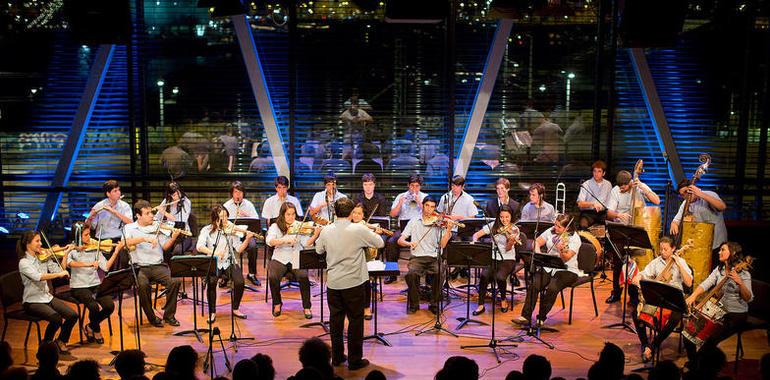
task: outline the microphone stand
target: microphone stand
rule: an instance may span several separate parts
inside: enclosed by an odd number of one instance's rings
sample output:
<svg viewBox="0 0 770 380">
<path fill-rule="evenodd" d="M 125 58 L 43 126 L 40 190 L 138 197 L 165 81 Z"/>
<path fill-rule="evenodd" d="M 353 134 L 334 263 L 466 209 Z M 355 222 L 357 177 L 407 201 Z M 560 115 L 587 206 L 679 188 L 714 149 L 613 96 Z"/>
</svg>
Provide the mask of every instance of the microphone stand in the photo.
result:
<svg viewBox="0 0 770 380">
<path fill-rule="evenodd" d="M 240 206 L 243 201 L 243 200 L 236 205 L 236 209 L 235 216 L 232 223 L 236 226 L 239 216 L 239 212 Z M 254 292 L 258 292 L 260 291 L 255 288 L 251 286 L 249 286 L 244 280 L 244 290 L 248 290 Z M 226 242 L 227 243 L 229 248 L 229 237 L 226 241 Z M 239 257 L 241 258 L 241 265 L 242 263 L 242 252 Z M 256 273 L 255 272 L 254 276 L 256 280 Z M 258 255 L 255 254 L 255 260 Z M 248 246 L 246 250 L 250 249 Z M 230 292 L 232 292 L 232 289 L 230 289 Z M 256 268 L 256 263 L 255 262 L 255 266 Z M 224 229 L 224 225 L 223 223 L 223 227 Z M 230 278 L 231 280 L 231 276 L 229 276 Z M 253 249 L 256 249 L 256 245 L 255 248 Z"/>
<path fill-rule="evenodd" d="M 231 289 L 230 296 L 231 294 L 231 334 L 228 340 L 233 343 L 234 352 L 238 353 L 238 349 L 237 342 L 240 340 L 254 340 L 254 338 L 246 337 L 241 338 L 237 337 L 235 333 L 234 312 L 234 297 L 235 289 Z M 230 267 L 228 273 L 229 280 L 232 282 L 233 273 L 234 269 L 235 257 L 235 250 L 230 240 L 229 234 L 225 233 L 226 237 L 225 241 L 227 249 L 229 254 L 230 262 Z"/>
<path fill-rule="evenodd" d="M 467 345 L 461 346 L 461 349 L 472 348 L 481 348 L 486 347 L 490 348 L 496 357 L 497 363 L 501 363 L 499 355 L 497 351 L 498 347 L 517 347 L 518 345 L 514 343 L 500 344 L 496 338 L 495 331 L 496 326 L 495 321 L 496 310 L 495 305 L 495 299 L 497 295 L 497 281 L 496 277 L 497 271 L 497 260 L 498 256 L 502 261 L 502 255 L 497 244 L 494 233 L 490 227 L 490 231 L 492 238 L 492 263 L 491 267 L 493 279 L 492 281 L 492 295 L 491 299 L 492 309 L 491 330 L 492 332 L 490 341 L 485 345 Z M 486 220 L 486 212 L 482 209 L 485 220 Z"/>
<path fill-rule="evenodd" d="M 584 190 L 604 207 L 605 213 L 607 212 L 608 208 L 587 186 L 584 186 L 585 182 L 584 180 L 580 185 L 580 188 Z M 600 276 L 602 281 L 606 281 L 608 277 L 606 273 L 606 255 L 602 255 L 601 264 L 602 272 Z M 607 245 L 606 242 L 607 240 L 605 236 L 604 243 L 604 251 L 606 252 Z M 605 217 L 606 220 L 606 213 Z"/>
<path fill-rule="evenodd" d="M 217 335 L 221 346 L 223 355 L 225 359 L 225 364 L 229 371 L 231 368 L 230 362 L 222 340 L 220 328 L 213 326 L 212 325 L 209 331 L 208 348 L 203 365 L 204 374 L 208 369 L 210 373 L 210 378 L 215 378 L 215 365 L 213 347 L 214 335 Z M 216 249 L 219 244 L 219 240 L 222 235 L 222 227 L 217 229 L 217 235 L 214 242 L 212 252 L 213 257 Z M 209 261 L 204 284 L 209 285 L 212 271 L 212 261 Z M 218 272 L 218 266 L 213 269 Z"/>
<path fill-rule="evenodd" d="M 415 334 L 418 336 L 428 332 L 436 332 L 437 334 L 443 331 L 458 339 L 458 335 L 443 327 L 441 320 L 441 316 L 443 313 L 443 284 L 435 284 L 441 281 L 434 281 L 434 286 L 439 287 L 438 292 L 438 303 L 436 313 L 436 320 L 433 327 L 419 331 Z M 443 262 L 441 242 L 445 228 L 440 227 L 435 223 L 428 227 L 431 228 L 439 228 L 437 244 L 437 271 L 436 275 L 441 279 L 442 269 L 442 260 Z"/>
<path fill-rule="evenodd" d="M 141 351 L 140 323 L 140 313 L 139 306 L 137 301 L 138 285 L 138 281 L 136 271 L 140 269 L 138 265 L 135 266 L 130 251 L 127 238 L 125 232 L 125 226 L 121 220 L 121 225 L 118 227 L 121 231 L 122 237 L 125 244 L 125 249 L 127 250 L 128 264 L 134 280 L 133 295 L 134 299 L 135 319 L 135 325 L 137 345 L 137 349 Z M 153 316 L 156 318 L 158 316 Z"/>
</svg>

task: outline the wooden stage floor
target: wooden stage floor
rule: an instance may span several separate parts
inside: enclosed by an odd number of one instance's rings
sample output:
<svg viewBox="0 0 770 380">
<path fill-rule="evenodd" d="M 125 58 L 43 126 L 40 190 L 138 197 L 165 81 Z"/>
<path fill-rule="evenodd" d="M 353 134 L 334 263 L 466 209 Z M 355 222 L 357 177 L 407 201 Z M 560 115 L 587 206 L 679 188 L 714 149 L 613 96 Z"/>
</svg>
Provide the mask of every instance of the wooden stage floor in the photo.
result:
<svg viewBox="0 0 770 380">
<path fill-rule="evenodd" d="M 576 289 L 572 325 L 568 325 L 569 293 L 565 292 L 567 307 L 563 309 L 559 300 L 550 313 L 547 325 L 560 330 L 552 333 L 543 332 L 542 337 L 556 346 L 553 350 L 528 339 L 514 348 L 500 350 L 502 363 L 498 364 L 491 350 L 487 348 L 462 350 L 461 345 L 488 344 L 491 332 L 490 327 L 472 323 L 458 331 L 454 330 L 458 323 L 456 318 L 466 315 L 464 298 L 453 298 L 445 311 L 444 326 L 460 334 L 458 339 L 444 333 L 415 335 L 416 330 L 433 326 L 435 318 L 428 310 L 424 301 L 416 314 L 405 315 L 405 295 L 399 292 L 407 288 L 402 277 L 397 282 L 384 287 L 384 302 L 379 304 L 379 331 L 384 332 L 393 347 L 387 347 L 374 340 L 364 341 L 364 355 L 373 363 L 368 368 L 352 372 L 345 367 L 336 367 L 337 373 L 344 378 L 361 379 L 372 369 L 380 369 L 390 379 L 432 379 L 448 357 L 456 355 L 468 356 L 478 363 L 483 379 L 502 379 L 510 370 L 521 369 L 524 358 L 534 353 L 547 357 L 553 365 L 553 375 L 572 379 L 585 376 L 606 341 L 611 341 L 626 350 L 626 371 L 641 366 L 638 340 L 635 334 L 619 329 L 607 329 L 602 326 L 620 321 L 621 303 L 608 305 L 603 302 L 611 290 L 611 281 L 597 279 L 597 297 L 599 316 L 594 317 L 589 286 Z M 239 337 L 249 337 L 255 340 L 238 342 L 237 352 L 228 339 L 231 334 L 229 294 L 220 289 L 216 325 L 220 328 L 230 362 L 234 366 L 237 361 L 264 352 L 273 358 L 278 379 L 284 379 L 300 369 L 297 352 L 303 340 L 323 332 L 320 327 L 300 328 L 307 320 L 303 318 L 298 289 L 283 290 L 284 306 L 282 315 L 276 319 L 271 316 L 271 303 L 265 303 L 264 284 L 257 293 L 246 291 L 241 310 L 249 315 L 247 320 L 236 320 L 236 332 Z M 207 335 L 203 334 L 204 343 L 199 343 L 194 336 L 172 336 L 173 332 L 193 328 L 192 300 L 181 300 L 176 315 L 182 326 L 155 328 L 145 322 L 141 327 L 142 349 L 147 353 L 149 362 L 163 365 L 167 354 L 173 346 L 191 344 L 199 353 L 202 361 L 207 349 Z M 107 365 L 111 359 L 110 350 L 120 349 L 116 312 L 112 318 L 114 334 L 111 338 L 104 323 L 105 344 L 72 344 L 72 358 L 62 363 L 63 372 L 73 359 L 96 358 L 103 366 L 103 378 L 117 378 L 117 374 Z M 758 378 L 758 359 L 769 350 L 766 331 L 752 331 L 744 335 L 745 356 L 740 365 L 739 374 L 741 378 Z M 13 346 L 16 365 L 35 366 L 36 336 L 33 330 L 27 352 L 22 347 L 26 325 L 13 320 L 6 338 Z M 516 293 L 515 307 L 504 314 L 497 313 L 496 335 L 500 339 L 522 334 L 509 320 L 520 315 L 525 294 Z M 127 297 L 123 303 L 125 348 L 135 348 L 133 300 Z M 685 364 L 685 355 L 677 352 L 678 334 L 673 334 L 664 344 L 662 358 L 676 360 L 679 365 Z M 729 365 L 725 373 L 731 375 L 736 343 L 735 336 L 719 345 L 727 354 Z M 215 373 L 229 377 L 221 350 L 215 352 Z M 319 287 L 312 287 L 314 320 L 318 320 L 320 309 Z M 491 309 L 488 302 L 486 313 L 474 318 L 491 322 Z M 373 321 L 366 321 L 365 334 L 373 332 Z M 198 327 L 206 327 L 206 321 L 198 311 Z M 70 342 L 77 341 L 78 335 L 75 329 Z M 475 309 L 475 296 L 472 296 L 471 310 Z M 463 281 L 454 281 L 453 286 L 463 285 Z M 188 295 L 192 288 L 187 280 Z M 401 262 L 404 274 L 406 261 Z M 324 316 L 328 321 L 328 309 Z"/>
</svg>

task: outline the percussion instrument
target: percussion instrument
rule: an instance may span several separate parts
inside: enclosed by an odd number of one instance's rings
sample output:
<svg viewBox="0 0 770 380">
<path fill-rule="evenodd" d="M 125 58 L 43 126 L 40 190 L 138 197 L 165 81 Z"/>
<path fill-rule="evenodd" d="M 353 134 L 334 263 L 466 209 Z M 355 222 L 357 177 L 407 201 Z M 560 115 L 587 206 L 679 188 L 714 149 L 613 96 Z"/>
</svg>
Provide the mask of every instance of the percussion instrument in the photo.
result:
<svg viewBox="0 0 770 380">
<path fill-rule="evenodd" d="M 602 258 L 603 251 L 603 247 L 599 241 L 594 235 L 587 231 L 581 231 L 576 232 L 581 238 L 581 239 L 591 244 L 595 248 L 596 254 L 595 268 L 600 266 Z"/>
<path fill-rule="evenodd" d="M 603 224 L 597 224 L 589 227 L 588 226 L 588 231 L 595 237 L 598 239 L 605 239 L 606 237 L 606 226 Z"/>
</svg>

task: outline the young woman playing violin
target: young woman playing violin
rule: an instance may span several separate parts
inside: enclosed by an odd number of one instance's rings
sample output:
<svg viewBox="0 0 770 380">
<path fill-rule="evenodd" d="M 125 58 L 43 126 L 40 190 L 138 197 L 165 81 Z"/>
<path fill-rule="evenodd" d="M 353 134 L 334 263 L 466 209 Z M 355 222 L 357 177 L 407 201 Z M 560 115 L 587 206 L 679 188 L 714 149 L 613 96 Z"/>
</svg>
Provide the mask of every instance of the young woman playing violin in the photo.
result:
<svg viewBox="0 0 770 380">
<path fill-rule="evenodd" d="M 498 250 L 492 259 L 496 260 L 497 271 L 493 273 L 490 267 L 485 268 L 482 272 L 479 284 L 478 308 L 473 312 L 474 317 L 485 312 L 485 299 L 489 282 L 493 281 L 497 281 L 497 289 L 500 293 L 501 301 L 501 310 L 503 313 L 507 312 L 509 307 L 506 297 L 507 279 L 513 270 L 515 265 L 515 245 L 518 240 L 518 228 L 511 222 L 513 211 L 506 205 L 502 205 L 495 221 L 486 225 L 480 230 L 475 233 L 472 238 L 474 242 L 486 235 L 492 234 Z"/>
<path fill-rule="evenodd" d="M 382 232 L 383 230 L 373 225 L 369 225 L 364 219 L 365 212 L 364 207 L 362 203 L 357 203 L 351 212 L 350 217 L 352 223 L 358 223 L 366 225 L 368 227 L 373 228 L 375 232 L 382 236 L 383 236 Z M 364 310 L 364 320 L 371 320 L 372 318 L 371 307 L 370 309 L 371 302 L 376 302 L 376 300 L 372 299 L 367 304 Z M 371 294 L 371 284 L 368 280 L 364 285 L 365 290 L 368 298 Z M 385 242 L 387 238 L 383 238 L 383 242 Z M 376 249 L 372 248 L 374 251 L 378 251 Z"/>
<path fill-rule="evenodd" d="M 719 266 L 713 270 L 709 276 L 700 284 L 686 300 L 687 305 L 691 307 L 696 303 L 697 298 L 716 286 L 721 286 L 721 303 L 726 313 L 721 321 L 723 328 L 706 339 L 701 348 L 710 346 L 712 347 L 731 336 L 744 325 L 748 316 L 748 303 L 753 300 L 753 295 L 751 281 L 751 275 L 748 269 L 742 270 L 736 270 L 737 266 L 744 267 L 746 261 L 750 262 L 750 258 L 745 259 L 740 244 L 733 242 L 723 242 L 719 250 Z M 688 339 L 684 340 L 690 365 L 694 365 L 697 351 L 695 344 Z"/>
<path fill-rule="evenodd" d="M 101 249 L 97 248 L 90 236 L 90 224 L 85 224 L 82 229 L 81 236 L 82 245 L 72 250 L 62 261 L 64 268 L 70 267 L 71 273 L 70 286 L 72 296 L 86 307 L 89 311 L 89 322 L 84 329 L 88 341 L 103 344 L 104 340 L 100 331 L 100 323 L 110 317 L 115 308 L 112 295 L 103 295 L 97 298 L 97 291 L 101 281 L 98 273 L 98 269 L 108 272 L 119 255 L 114 254 L 106 261 Z"/>
<path fill-rule="evenodd" d="M 298 254 L 303 248 L 313 246 L 321 231 L 320 227 L 311 228 L 296 219 L 296 206 L 288 201 L 281 205 L 278 218 L 270 227 L 267 233 L 266 242 L 269 246 L 274 248 L 272 258 L 268 264 L 268 278 L 273 304 L 273 317 L 281 316 L 282 304 L 280 281 L 282 277 L 288 273 L 292 274 L 299 284 L 305 319 L 312 319 L 310 295 L 310 286 L 307 269 L 293 268 L 292 257 Z M 310 235 L 309 239 L 305 238 Z"/>
<path fill-rule="evenodd" d="M 234 255 L 239 255 L 248 248 L 251 239 L 256 235 L 252 232 L 247 230 L 242 241 L 233 231 L 232 224 L 228 220 L 229 214 L 227 209 L 220 205 L 212 206 L 210 214 L 211 223 L 203 227 L 200 232 L 196 246 L 197 252 L 208 255 L 214 255 L 217 259 L 217 269 L 220 276 L 229 273 L 232 280 L 233 302 L 233 316 L 246 320 L 247 315 L 238 310 L 241 302 L 245 287 L 243 274 L 237 260 L 232 260 Z M 209 323 L 214 323 L 216 316 L 217 280 L 219 276 L 211 274 L 208 278 L 207 294 L 209 309 Z M 230 248 L 236 251 L 230 255 Z"/>
<path fill-rule="evenodd" d="M 42 249 L 40 233 L 33 231 L 25 231 L 17 242 L 17 252 L 19 259 L 19 270 L 24 288 L 22 306 L 27 314 L 46 320 L 48 323 L 43 340 L 45 342 L 55 342 L 62 354 L 68 353 L 67 345 L 72 329 L 77 322 L 78 316 L 77 312 L 65 304 L 62 300 L 54 297 L 50 292 L 46 281 L 54 279 L 69 277 L 69 273 L 62 268 L 55 254 Z M 72 245 L 67 245 L 64 249 L 65 255 Z M 55 332 L 60 329 L 58 338 L 54 339 Z"/>
</svg>

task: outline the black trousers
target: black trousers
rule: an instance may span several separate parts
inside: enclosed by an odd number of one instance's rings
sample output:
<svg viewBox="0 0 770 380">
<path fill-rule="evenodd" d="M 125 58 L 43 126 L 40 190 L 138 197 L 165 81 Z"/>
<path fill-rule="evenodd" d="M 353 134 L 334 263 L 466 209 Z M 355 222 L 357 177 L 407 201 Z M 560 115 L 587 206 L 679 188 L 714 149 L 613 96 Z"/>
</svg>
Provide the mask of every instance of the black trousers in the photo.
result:
<svg viewBox="0 0 770 380">
<path fill-rule="evenodd" d="M 247 254 L 248 264 L 248 274 L 256 276 L 257 272 L 257 259 L 258 259 L 256 243 L 255 240 L 251 239 L 246 250 Z"/>
<path fill-rule="evenodd" d="M 327 301 L 330 312 L 330 328 L 332 355 L 332 360 L 336 362 L 342 362 L 344 351 L 344 346 L 343 335 L 345 318 L 347 317 L 348 321 L 347 339 L 348 339 L 348 363 L 358 363 L 363 357 L 364 308 L 367 302 L 367 297 L 365 287 L 365 283 L 351 288 L 341 290 L 328 288 L 328 296 Z"/>
<path fill-rule="evenodd" d="M 310 286 L 307 269 L 292 269 L 291 263 L 283 264 L 276 260 L 272 259 L 268 264 L 268 279 L 273 305 L 281 305 L 282 303 L 280 282 L 283 277 L 288 274 L 292 275 L 299 285 L 303 308 L 306 309 L 311 309 L 310 292 Z"/>
<path fill-rule="evenodd" d="M 157 264 L 159 265 L 145 266 L 140 268 L 137 274 L 137 284 L 140 304 L 145 314 L 150 321 L 154 320 L 158 317 L 154 313 L 151 294 L 150 283 L 153 282 L 159 283 L 168 289 L 165 302 L 163 319 L 172 319 L 175 315 L 177 304 L 177 298 L 181 282 L 178 278 L 171 278 L 170 271 L 166 264 Z"/>
<path fill-rule="evenodd" d="M 540 320 L 545 320 L 561 290 L 574 283 L 578 279 L 576 274 L 565 270 L 561 270 L 552 275 L 544 271 L 540 271 L 532 276 L 530 285 L 527 289 L 527 294 L 522 312 L 522 316 L 531 321 L 531 316 L 534 309 L 535 302 L 539 294 L 543 291 L 543 293 L 540 297 L 540 305 L 537 317 Z"/>
<path fill-rule="evenodd" d="M 445 277 L 445 273 L 438 273 L 438 263 L 436 258 L 432 257 L 412 257 L 409 262 L 408 269 L 408 273 L 404 276 L 408 287 L 408 300 L 410 308 L 419 308 L 419 285 L 420 277 L 427 275 L 433 275 L 431 305 L 436 307 Z"/>
<path fill-rule="evenodd" d="M 209 280 L 207 286 L 207 296 L 209 308 L 209 313 L 216 313 L 217 291 L 217 282 L 219 278 L 231 276 L 232 278 L 232 307 L 234 310 L 238 310 L 244 293 L 245 285 L 242 269 L 239 265 L 232 264 L 226 269 L 219 271 L 218 275 L 213 275 L 209 276 Z"/>
<path fill-rule="evenodd" d="M 85 306 L 89 311 L 89 325 L 94 332 L 100 332 L 100 323 L 111 316 L 115 308 L 114 302 L 111 295 L 104 295 L 98 298 L 96 296 L 98 286 L 95 286 L 87 288 L 72 288 L 71 291 L 72 296 L 79 302 L 85 305 Z"/>
<path fill-rule="evenodd" d="M 488 285 L 492 280 L 496 281 L 497 290 L 501 296 L 501 300 L 506 298 L 507 279 L 513 270 L 515 265 L 515 260 L 502 260 L 496 262 L 497 269 L 496 273 L 492 273 L 492 267 L 487 267 L 482 271 L 479 283 L 479 288 L 478 305 L 484 305 Z"/>
<path fill-rule="evenodd" d="M 48 322 L 44 335 L 43 341 L 50 342 L 54 340 L 54 336 L 57 330 L 61 329 L 58 339 L 66 344 L 70 337 L 71 332 L 78 320 L 78 315 L 76 311 L 71 308 L 63 301 L 55 297 L 48 303 L 23 303 L 23 309 L 27 314 L 38 317 Z"/>
<path fill-rule="evenodd" d="M 706 340 L 701 348 L 701 350 L 707 347 L 715 347 L 721 342 L 734 334 L 745 325 L 749 314 L 747 313 L 727 313 L 724 318 L 723 323 L 723 329 L 718 333 L 710 337 Z M 684 339 L 684 343 L 688 356 L 688 360 L 692 363 L 694 363 L 698 351 L 696 345 L 687 339 Z"/>
<path fill-rule="evenodd" d="M 397 262 L 399 258 L 400 252 L 400 248 L 397 242 L 401 235 L 401 230 L 394 231 L 393 236 L 389 237 L 386 242 L 385 247 L 385 255 L 387 262 Z"/>
</svg>

